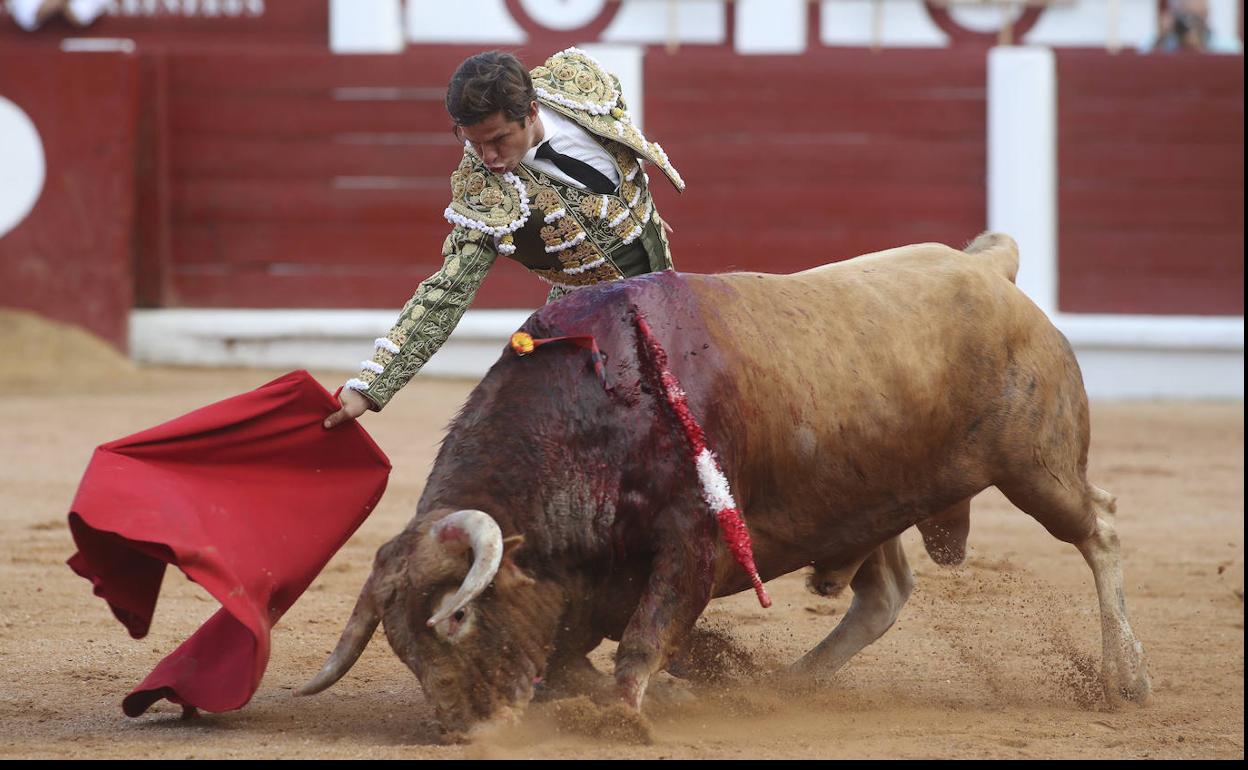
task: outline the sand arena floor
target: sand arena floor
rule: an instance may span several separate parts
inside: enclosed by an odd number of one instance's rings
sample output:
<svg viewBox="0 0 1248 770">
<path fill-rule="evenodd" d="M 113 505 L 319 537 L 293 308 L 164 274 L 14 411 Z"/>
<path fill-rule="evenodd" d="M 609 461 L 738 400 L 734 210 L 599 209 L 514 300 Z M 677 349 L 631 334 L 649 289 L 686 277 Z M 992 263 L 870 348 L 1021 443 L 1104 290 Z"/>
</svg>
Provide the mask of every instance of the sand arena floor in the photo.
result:
<svg viewBox="0 0 1248 770">
<path fill-rule="evenodd" d="M 728 642 L 721 682 L 694 686 L 683 698 L 656 696 L 639 720 L 577 699 L 532 707 L 520 724 L 476 744 L 442 746 L 418 685 L 379 635 L 345 679 L 320 696 L 296 700 L 290 693 L 314 673 L 336 641 L 377 547 L 401 529 L 413 511 L 443 429 L 472 384 L 420 379 L 365 425 L 395 464 L 388 491 L 378 509 L 276 627 L 267 675 L 251 703 L 239 711 L 181 721 L 180 709 L 164 701 L 138 720 L 121 715 L 121 698 L 218 607 L 214 600 L 174 571 L 168 574 L 149 637 L 133 641 L 64 561 L 74 550 L 64 517 L 93 447 L 261 384 L 281 372 L 137 369 L 88 336 L 17 314 L 0 313 L 0 505 L 4 526 L 0 559 L 0 757 L 142 758 L 474 758 L 1193 757 L 1244 757 L 1244 448 L 1242 404 L 1094 404 L 1090 478 L 1118 496 L 1129 613 L 1148 654 L 1156 701 L 1148 708 L 1104 712 L 1091 673 L 1100 662 L 1099 621 L 1091 574 L 1074 548 L 1054 540 L 992 489 L 975 499 L 968 562 L 958 569 L 939 568 L 927 558 L 914 531 L 904 537 L 918 586 L 896 625 L 821 689 L 795 691 L 774 687 L 769 675 L 825 637 L 848 606 L 849 596 L 826 600 L 806 592 L 801 573 L 768 584 L 776 606 L 763 611 L 750 593 L 713 602 L 701 622 Z M 599 666 L 609 671 L 611 644 L 594 653 Z M 319 376 L 332 390 L 341 376 Z"/>
</svg>

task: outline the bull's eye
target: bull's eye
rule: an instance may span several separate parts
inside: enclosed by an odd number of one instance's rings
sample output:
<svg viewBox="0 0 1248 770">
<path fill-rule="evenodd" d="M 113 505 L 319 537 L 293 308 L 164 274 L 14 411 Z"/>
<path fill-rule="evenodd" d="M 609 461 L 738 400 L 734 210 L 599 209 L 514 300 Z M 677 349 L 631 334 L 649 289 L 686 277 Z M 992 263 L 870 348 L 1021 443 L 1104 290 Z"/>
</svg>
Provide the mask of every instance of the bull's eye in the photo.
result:
<svg viewBox="0 0 1248 770">
<path fill-rule="evenodd" d="M 474 625 L 475 612 L 471 606 L 465 606 L 457 609 L 444 617 L 432 627 L 435 633 L 444 640 L 453 643 L 471 633 Z M 448 604 L 454 597 L 449 591 L 436 605 L 434 610 L 435 614 L 450 609 Z"/>
</svg>

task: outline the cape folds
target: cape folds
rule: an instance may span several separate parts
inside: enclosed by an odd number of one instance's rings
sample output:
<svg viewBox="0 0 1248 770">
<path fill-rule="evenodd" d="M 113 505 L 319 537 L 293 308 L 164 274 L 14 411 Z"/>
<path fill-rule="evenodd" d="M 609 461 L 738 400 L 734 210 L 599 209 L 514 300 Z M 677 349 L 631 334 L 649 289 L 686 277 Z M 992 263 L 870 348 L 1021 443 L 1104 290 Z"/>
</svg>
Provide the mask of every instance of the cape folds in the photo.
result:
<svg viewBox="0 0 1248 770">
<path fill-rule="evenodd" d="M 137 717 L 159 699 L 214 712 L 245 706 L 258 686 L 269 658 L 271 628 L 369 514 L 382 496 L 390 468 L 389 460 L 355 421 L 326 432 L 321 421 L 338 406 L 334 397 L 304 371 L 289 373 L 252 391 L 215 403 L 153 428 L 97 447 L 69 512 L 69 525 L 78 550 L 67 564 L 90 582 L 134 639 L 148 633 L 166 564 L 172 564 L 218 599 L 223 607 L 153 670 L 122 702 L 124 713 Z"/>
</svg>

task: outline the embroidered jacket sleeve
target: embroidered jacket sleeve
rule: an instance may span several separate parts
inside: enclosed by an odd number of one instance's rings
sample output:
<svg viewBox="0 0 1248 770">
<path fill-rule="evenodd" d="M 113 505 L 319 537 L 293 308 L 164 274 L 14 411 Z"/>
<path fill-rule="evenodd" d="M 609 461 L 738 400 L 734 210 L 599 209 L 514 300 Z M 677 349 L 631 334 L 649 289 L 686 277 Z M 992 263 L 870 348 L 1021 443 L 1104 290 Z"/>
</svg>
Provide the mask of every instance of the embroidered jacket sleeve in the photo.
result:
<svg viewBox="0 0 1248 770">
<path fill-rule="evenodd" d="M 496 258 L 494 239 L 479 232 L 462 226 L 456 226 L 443 244 L 443 267 L 420 284 L 412 298 L 407 302 L 394 326 L 385 337 L 377 339 L 373 360 L 363 362 L 360 374 L 345 385 L 365 395 L 379 411 L 405 385 L 446 341 L 463 316 Z"/>
</svg>

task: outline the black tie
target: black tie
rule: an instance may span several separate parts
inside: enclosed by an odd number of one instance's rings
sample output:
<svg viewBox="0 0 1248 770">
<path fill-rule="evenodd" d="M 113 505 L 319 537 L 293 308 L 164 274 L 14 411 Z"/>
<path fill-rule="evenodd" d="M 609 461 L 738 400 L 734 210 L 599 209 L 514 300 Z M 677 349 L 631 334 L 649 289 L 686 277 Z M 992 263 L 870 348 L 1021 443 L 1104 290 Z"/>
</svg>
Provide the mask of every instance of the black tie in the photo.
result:
<svg viewBox="0 0 1248 770">
<path fill-rule="evenodd" d="M 609 178 L 589 164 L 577 159 L 555 151 L 548 142 L 544 142 L 537 148 L 536 157 L 550 161 L 565 174 L 581 183 L 587 188 L 598 194 L 609 194 L 615 192 L 615 186 Z"/>
</svg>

